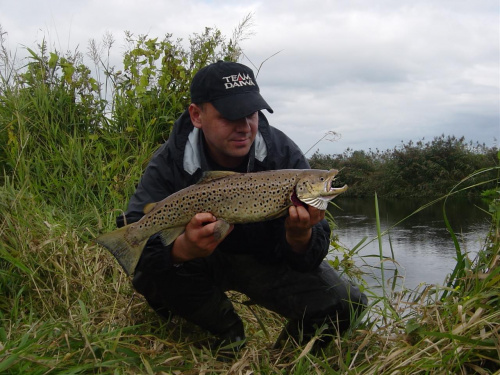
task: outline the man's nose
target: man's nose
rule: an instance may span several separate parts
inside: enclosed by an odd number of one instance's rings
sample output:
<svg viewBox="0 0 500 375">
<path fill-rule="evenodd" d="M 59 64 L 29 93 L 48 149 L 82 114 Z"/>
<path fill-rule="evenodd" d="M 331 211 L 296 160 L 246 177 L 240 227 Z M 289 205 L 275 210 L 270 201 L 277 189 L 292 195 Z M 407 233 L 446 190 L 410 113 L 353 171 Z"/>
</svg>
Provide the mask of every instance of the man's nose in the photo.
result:
<svg viewBox="0 0 500 375">
<path fill-rule="evenodd" d="M 245 117 L 235 120 L 236 129 L 239 131 L 248 131 L 250 128 L 250 118 L 248 117 Z"/>
</svg>

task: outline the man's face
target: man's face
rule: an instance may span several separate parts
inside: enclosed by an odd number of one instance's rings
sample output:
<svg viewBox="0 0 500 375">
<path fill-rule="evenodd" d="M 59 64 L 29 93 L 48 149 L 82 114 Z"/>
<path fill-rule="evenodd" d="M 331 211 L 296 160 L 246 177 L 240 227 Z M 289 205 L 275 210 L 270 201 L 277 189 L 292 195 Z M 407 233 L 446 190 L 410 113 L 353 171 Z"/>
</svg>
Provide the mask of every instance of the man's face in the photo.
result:
<svg viewBox="0 0 500 375">
<path fill-rule="evenodd" d="M 215 162 L 222 166 L 229 168 L 237 167 L 246 157 L 256 136 L 258 128 L 258 112 L 237 120 L 229 120 L 225 118 L 217 111 L 211 103 L 206 103 L 201 107 L 194 104 L 190 105 L 189 110 L 194 126 L 202 130 L 207 144 L 208 151 Z"/>
</svg>

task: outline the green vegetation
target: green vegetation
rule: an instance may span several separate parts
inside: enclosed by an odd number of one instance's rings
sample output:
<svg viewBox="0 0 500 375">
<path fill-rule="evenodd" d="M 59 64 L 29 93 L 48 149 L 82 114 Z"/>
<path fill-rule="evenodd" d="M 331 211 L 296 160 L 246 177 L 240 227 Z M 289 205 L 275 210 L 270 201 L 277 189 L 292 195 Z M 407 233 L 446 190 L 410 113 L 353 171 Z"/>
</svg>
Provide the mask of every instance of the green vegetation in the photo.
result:
<svg viewBox="0 0 500 375">
<path fill-rule="evenodd" d="M 168 135 L 172 123 L 186 103 L 188 82 L 197 68 L 217 59 L 237 59 L 241 52 L 238 46 L 244 27 L 243 22 L 228 43 L 218 30 L 208 29 L 201 35 L 193 35 L 187 49 L 167 35 L 164 39 L 127 35 L 130 47 L 124 54 L 124 68 L 118 72 L 105 60 L 113 43 L 112 36 L 106 36 L 102 45 L 92 42 L 89 54 L 97 66 L 92 74 L 79 53 L 62 54 L 41 43 L 37 51 L 29 50 L 30 56 L 24 68 L 18 68 L 10 53 L 1 46 L 0 67 L 0 373 L 12 374 L 93 373 L 132 374 L 140 373 L 155 374 L 244 373 L 277 374 L 345 373 L 354 374 L 493 373 L 500 367 L 500 301 L 500 200 L 497 167 L 469 170 L 467 179 L 461 184 L 457 180 L 446 193 L 466 189 L 465 182 L 477 186 L 488 200 L 492 224 L 486 244 L 476 259 L 469 259 L 450 230 L 457 249 L 457 266 L 445 288 L 429 285 L 417 290 L 398 290 L 394 287 L 387 288 L 383 297 L 371 293 L 371 306 L 348 336 L 334 338 L 334 343 L 322 352 L 312 351 L 312 342 L 301 348 L 292 343 L 283 349 L 271 349 L 284 323 L 282 318 L 256 306 L 246 304 L 244 296 L 233 293 L 232 297 L 244 318 L 249 339 L 248 345 L 233 362 L 219 362 L 210 350 L 207 334 L 183 320 L 161 321 L 147 305 L 143 298 L 133 292 L 130 281 L 109 253 L 91 241 L 98 233 L 113 229 L 115 217 L 125 206 L 149 157 Z M 346 270 L 348 276 L 362 278 L 355 265 L 358 246 L 353 249 L 335 249 L 346 255 L 335 264 Z M 391 260 L 380 256 L 380 266 Z M 492 189 L 486 190 L 491 179 L 495 181 Z"/>
<path fill-rule="evenodd" d="M 472 195 L 479 196 L 484 188 L 491 188 L 495 186 L 497 176 L 494 168 L 498 163 L 497 155 L 498 149 L 494 147 L 490 148 L 480 144 L 467 143 L 463 137 L 459 138 L 452 136 L 441 135 L 428 142 L 420 141 L 415 143 L 411 141 L 393 149 L 384 151 L 364 151 L 348 149 L 341 154 L 323 155 L 316 152 L 310 159 L 311 167 L 319 169 L 326 169 L 335 168 L 343 171 L 339 176 L 339 183 L 346 183 L 351 187 L 346 195 L 359 197 L 372 196 L 376 193 L 382 197 L 407 197 L 420 198 L 439 197 L 444 195 L 452 189 L 454 185 L 465 179 L 469 185 L 469 189 L 462 191 L 462 195 Z M 486 176 L 481 176 L 480 181 L 491 180 L 487 186 L 476 187 L 477 178 L 467 178 L 477 171 L 487 168 Z"/>
</svg>

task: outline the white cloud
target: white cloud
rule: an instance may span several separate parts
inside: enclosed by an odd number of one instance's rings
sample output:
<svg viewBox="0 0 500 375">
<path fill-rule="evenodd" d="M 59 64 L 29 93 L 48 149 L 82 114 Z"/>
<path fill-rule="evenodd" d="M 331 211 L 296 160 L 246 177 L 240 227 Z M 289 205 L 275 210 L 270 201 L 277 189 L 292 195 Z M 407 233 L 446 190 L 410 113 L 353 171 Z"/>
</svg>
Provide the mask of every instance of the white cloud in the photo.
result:
<svg viewBox="0 0 500 375">
<path fill-rule="evenodd" d="M 264 63 L 258 77 L 263 95 L 276 112 L 267 118 L 292 137 L 304 151 L 330 130 L 342 133 L 342 139 L 335 143 L 323 141 L 317 145 L 322 153 L 342 152 L 345 148 L 384 149 L 399 145 L 401 140 L 431 139 L 441 134 L 461 136 L 493 146 L 493 138 L 500 139 L 500 77 L 498 1 L 488 0 L 477 2 L 457 0 L 403 2 L 396 0 L 370 2 L 358 0 L 349 1 L 277 0 L 238 2 L 226 0 L 150 1 L 102 1 L 89 0 L 76 2 L 40 0 L 1 1 L 0 24 L 8 34 L 9 45 L 13 50 L 22 44 L 31 46 L 45 38 L 59 49 L 86 51 L 88 40 L 92 38 L 100 41 L 105 32 L 111 32 L 116 39 L 113 55 L 118 64 L 124 47 L 123 31 L 162 37 L 166 32 L 185 39 L 190 35 L 203 32 L 204 28 L 215 26 L 228 36 L 245 15 L 254 11 L 254 36 L 242 43 L 246 54 L 256 66 L 277 52 L 282 51 Z"/>
</svg>

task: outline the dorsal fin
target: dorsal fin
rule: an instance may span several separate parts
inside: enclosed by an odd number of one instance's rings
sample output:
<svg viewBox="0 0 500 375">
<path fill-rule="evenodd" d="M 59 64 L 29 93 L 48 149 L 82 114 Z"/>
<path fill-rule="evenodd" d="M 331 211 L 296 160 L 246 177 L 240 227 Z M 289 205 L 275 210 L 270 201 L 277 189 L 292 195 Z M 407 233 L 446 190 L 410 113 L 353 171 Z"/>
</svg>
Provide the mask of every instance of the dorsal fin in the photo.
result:
<svg viewBox="0 0 500 375">
<path fill-rule="evenodd" d="M 239 173 L 231 171 L 208 171 L 203 173 L 203 175 L 197 183 L 198 184 L 203 184 L 229 176 L 234 175 Z"/>
<path fill-rule="evenodd" d="M 156 202 L 152 202 L 154 203 L 148 203 L 144 206 L 143 211 L 144 214 L 148 214 L 151 210 L 152 211 L 156 204 Z"/>
</svg>

